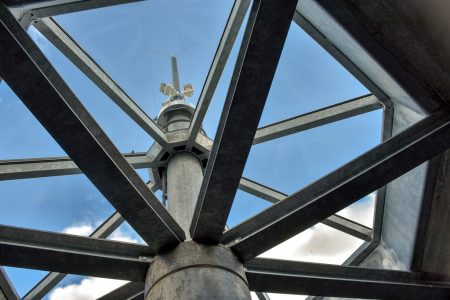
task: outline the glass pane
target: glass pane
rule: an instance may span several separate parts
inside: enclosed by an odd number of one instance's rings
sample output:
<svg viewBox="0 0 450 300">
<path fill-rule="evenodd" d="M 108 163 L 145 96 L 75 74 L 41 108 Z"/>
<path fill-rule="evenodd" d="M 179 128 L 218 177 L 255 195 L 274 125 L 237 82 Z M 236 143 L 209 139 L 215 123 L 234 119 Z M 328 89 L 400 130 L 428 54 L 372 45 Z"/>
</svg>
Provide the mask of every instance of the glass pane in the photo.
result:
<svg viewBox="0 0 450 300">
<path fill-rule="evenodd" d="M 261 211 L 271 205 L 271 203 L 252 195 L 242 191 L 238 190 L 235 197 L 227 222 L 227 226 L 232 227 L 236 226 L 239 223 Z"/>
<path fill-rule="evenodd" d="M 295 134 L 253 146 L 250 153 L 244 172 L 245 177 L 258 182 L 287 194 L 293 193 L 325 175 L 346 163 L 380 143 L 382 110 L 378 110 Z"/>
<path fill-rule="evenodd" d="M 348 100 L 369 93 L 366 88 L 349 73 L 330 55 L 295 23 L 291 23 L 288 35 L 276 72 L 259 126 L 263 126 L 272 123 L 324 107 Z"/>
<path fill-rule="evenodd" d="M 15 159 L 35 157 L 66 156 L 64 151 L 49 134 L 46 130 L 37 120 L 23 103 L 8 86 L 5 81 L 1 81 L 0 86 L 0 126 L 2 129 L 0 141 L 0 159 Z"/>
<path fill-rule="evenodd" d="M 320 223 L 299 234 L 260 255 L 260 257 L 272 258 L 290 260 L 312 262 L 341 265 L 352 253 L 358 249 L 364 241 Z"/>
<path fill-rule="evenodd" d="M 83 174 L 78 175 L 62 176 L 5 181 L 0 181 L 0 224 L 60 232 L 70 230 L 75 234 L 88 234 L 89 226 L 93 228 L 102 222 L 114 212 L 113 208 L 103 196 Z"/>
<path fill-rule="evenodd" d="M 13 285 L 20 297 L 22 297 L 36 284 L 48 273 L 46 271 L 27 269 L 9 267 L 3 266 L 3 267 L 7 274 Z"/>
</svg>

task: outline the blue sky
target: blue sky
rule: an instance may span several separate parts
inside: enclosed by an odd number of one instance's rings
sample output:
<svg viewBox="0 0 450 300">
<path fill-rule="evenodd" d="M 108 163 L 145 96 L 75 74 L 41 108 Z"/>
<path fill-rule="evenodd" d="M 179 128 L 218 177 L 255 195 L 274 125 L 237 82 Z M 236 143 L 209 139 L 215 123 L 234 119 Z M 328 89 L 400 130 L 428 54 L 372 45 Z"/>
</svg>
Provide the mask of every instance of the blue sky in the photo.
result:
<svg viewBox="0 0 450 300">
<path fill-rule="evenodd" d="M 160 82 L 170 83 L 170 55 L 177 54 L 181 83 L 193 83 L 195 92 L 190 101 L 196 104 L 232 5 L 232 1 L 172 1 L 153 0 L 55 17 L 56 21 L 72 36 L 151 117 L 156 117 L 164 97 L 159 91 Z M 305 186 L 366 151 L 380 142 L 381 114 L 380 110 L 254 146 L 251 151 L 244 173 L 246 177 L 289 194 Z M 290 30 L 260 123 L 261 126 L 363 95 L 369 92 L 293 22 Z M 114 209 L 84 175 L 67 176 L 9 181 L 0 181 L 0 223 L 4 224 L 62 232 L 74 228 L 92 228 L 111 214 Z M 44 38 L 32 27 L 29 33 L 79 98 L 122 152 L 146 151 L 154 141 Z M 65 156 L 64 152 L 3 81 L 0 85 L 0 127 L 4 128 L 0 142 L 0 159 Z M 209 109 L 203 126 L 210 138 L 214 137 L 242 35 L 242 29 Z M 269 203 L 238 191 L 228 223 L 234 225 L 267 207 Z M 46 272 L 6 268 L 21 296 L 35 284 Z M 354 211 L 346 215 L 364 223 L 367 218 L 366 208 L 370 197 L 357 204 Z M 134 241 L 140 241 L 129 226 L 124 225 L 115 237 L 127 237 Z M 82 276 L 68 276 L 59 286 L 81 285 Z M 328 241 L 335 233 L 319 226 L 314 233 Z M 147 181 L 148 176 L 144 169 L 138 172 Z"/>
</svg>

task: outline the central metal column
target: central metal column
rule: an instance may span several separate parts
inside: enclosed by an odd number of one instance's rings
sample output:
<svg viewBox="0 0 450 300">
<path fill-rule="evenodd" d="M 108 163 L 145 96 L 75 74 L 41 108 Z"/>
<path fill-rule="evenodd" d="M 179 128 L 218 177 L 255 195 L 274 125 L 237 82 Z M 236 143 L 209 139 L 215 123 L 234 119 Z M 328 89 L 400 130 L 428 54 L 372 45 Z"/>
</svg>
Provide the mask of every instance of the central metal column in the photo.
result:
<svg viewBox="0 0 450 300">
<path fill-rule="evenodd" d="M 188 241 L 179 244 L 176 248 L 156 256 L 147 273 L 145 285 L 145 300 L 174 300 L 205 299 L 224 300 L 228 299 L 247 300 L 251 299 L 243 266 L 230 250 L 223 246 L 202 245 L 190 240 L 189 230 L 203 178 L 203 169 L 200 159 L 192 152 L 181 150 L 170 157 L 163 171 L 166 177 L 165 184 L 169 212 L 184 230 Z M 179 91 L 179 83 L 176 60 L 172 57 L 172 67 L 175 91 L 169 93 L 171 98 L 164 103 L 158 118 L 158 123 L 168 135 L 181 130 L 188 130 L 194 110 L 184 99 L 184 95 Z"/>
<path fill-rule="evenodd" d="M 188 152 L 180 152 L 172 156 L 168 162 L 166 168 L 168 207 L 169 212 L 184 230 L 188 238 L 190 237 L 189 230 L 190 225 L 196 204 L 203 178 L 203 172 L 201 163 L 199 159 L 195 154 Z"/>
</svg>

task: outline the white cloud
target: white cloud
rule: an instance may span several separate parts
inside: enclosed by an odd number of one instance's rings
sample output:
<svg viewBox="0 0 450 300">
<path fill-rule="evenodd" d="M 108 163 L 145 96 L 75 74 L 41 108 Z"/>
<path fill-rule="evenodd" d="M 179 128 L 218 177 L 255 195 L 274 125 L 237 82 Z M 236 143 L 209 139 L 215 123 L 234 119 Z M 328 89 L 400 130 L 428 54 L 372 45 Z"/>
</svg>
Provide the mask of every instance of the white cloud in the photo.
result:
<svg viewBox="0 0 450 300">
<path fill-rule="evenodd" d="M 89 277 L 84 279 L 78 284 L 71 284 L 63 287 L 59 287 L 50 293 L 49 298 L 51 300 L 93 300 L 125 284 L 127 281 L 108 279 L 93 277 Z"/>
<path fill-rule="evenodd" d="M 63 229 L 63 233 L 71 234 L 75 235 L 88 236 L 92 233 L 94 229 L 92 225 L 90 224 L 79 224 L 81 225 L 76 225 L 67 227 Z"/>
<path fill-rule="evenodd" d="M 49 298 L 51 300 L 93 300 L 119 287 L 127 282 L 127 281 L 109 279 L 92 277 L 88 277 L 75 284 L 71 284 L 57 288 L 50 293 Z M 64 233 L 84 236 L 88 236 L 96 229 L 92 223 L 81 223 L 79 224 L 70 226 L 63 229 Z M 134 238 L 124 233 L 121 228 L 119 228 L 110 235 L 109 239 L 124 242 L 137 243 L 138 241 Z"/>
<path fill-rule="evenodd" d="M 119 227 L 119 229 L 112 233 L 110 237 L 108 238 L 111 240 L 126 242 L 133 243 L 138 243 L 138 240 L 128 235 L 126 235 Z"/>
<path fill-rule="evenodd" d="M 72 225 L 63 229 L 63 233 L 85 236 L 89 236 L 95 229 L 94 225 L 91 223 L 81 223 L 76 225 Z M 137 239 L 127 234 L 120 228 L 117 228 L 108 238 L 108 239 L 117 241 L 133 243 L 138 243 Z M 99 225 L 99 222 L 95 223 Z"/>
</svg>

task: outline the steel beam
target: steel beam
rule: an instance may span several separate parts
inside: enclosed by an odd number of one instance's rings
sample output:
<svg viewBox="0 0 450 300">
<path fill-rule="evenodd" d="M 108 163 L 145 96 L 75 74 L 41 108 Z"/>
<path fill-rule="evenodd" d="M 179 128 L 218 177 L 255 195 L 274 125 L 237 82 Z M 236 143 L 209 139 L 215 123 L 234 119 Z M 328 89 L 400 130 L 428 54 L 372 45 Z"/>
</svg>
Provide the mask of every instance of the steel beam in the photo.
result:
<svg viewBox="0 0 450 300">
<path fill-rule="evenodd" d="M 65 83 L 56 71 L 9 11 L 3 2 L 0 6 L 0 57 L 9 58 L 0 60 L 0 75 L 28 108 L 105 197 L 149 245 L 154 251 L 158 251 L 165 247 L 177 244 L 185 238 L 184 232 L 173 219 L 157 198 L 148 188 Z"/>
<path fill-rule="evenodd" d="M 10 180 L 31 178 L 81 174 L 82 172 L 74 162 L 68 157 L 51 157 L 49 158 L 19 159 L 20 160 L 0 160 L 0 180 Z M 154 164 L 152 163 L 151 158 L 146 155 L 146 153 L 137 153 L 133 154 L 123 154 L 127 161 L 131 165 L 136 169 L 147 168 L 152 168 Z"/>
<path fill-rule="evenodd" d="M 19 0 L 4 0 L 5 4 L 9 6 L 13 12 L 17 11 L 32 14 L 33 18 L 41 18 L 58 15 L 72 13 L 87 10 L 123 4 L 140 1 L 143 0 L 51 0 L 53 1 L 45 0 L 27 0 L 23 1 Z"/>
<path fill-rule="evenodd" d="M 265 142 L 285 136 L 335 122 L 369 112 L 382 108 L 382 105 L 374 95 L 367 95 L 356 98 L 331 106 L 288 119 L 259 128 L 256 132 L 253 145 Z"/>
<path fill-rule="evenodd" d="M 263 259 L 254 259 L 246 264 L 246 274 L 251 290 L 277 293 L 300 294 L 310 294 L 323 296 L 380 299 L 448 299 L 450 295 L 450 279 L 439 275 L 375 269 L 370 269 L 290 261 Z"/>
<path fill-rule="evenodd" d="M 20 298 L 17 292 L 9 278 L 5 271 L 3 267 L 0 266 L 0 299 L 13 300 L 19 300 Z"/>
<path fill-rule="evenodd" d="M 250 2 L 249 0 L 235 0 L 232 10 L 229 17 L 211 66 L 201 93 L 198 102 L 194 115 L 191 122 L 189 130 L 188 147 L 192 146 L 199 133 L 208 108 L 220 79 L 242 24 L 249 6 Z"/>
<path fill-rule="evenodd" d="M 169 151 L 170 147 L 164 134 L 160 128 L 126 93 L 94 60 L 89 54 L 84 51 L 70 36 L 65 30 L 51 18 L 45 18 L 32 23 L 36 28 L 77 67 L 96 85 L 118 106 L 145 131 L 159 144 Z"/>
<path fill-rule="evenodd" d="M 308 228 L 386 184 L 448 148 L 450 144 L 450 113 L 446 110 L 441 110 L 422 120 L 340 168 L 303 189 L 293 194 L 283 201 L 274 205 L 250 219 L 225 232 L 222 242 L 231 246 L 233 250 L 244 261 L 251 259 Z"/>
<path fill-rule="evenodd" d="M 338 215 L 333 215 L 322 221 L 322 223 L 333 228 L 341 231 L 361 239 L 365 241 L 372 241 L 372 230 L 366 226 L 345 218 Z M 280 192 L 255 182 L 243 177 L 239 184 L 239 189 L 250 194 L 268 201 L 272 203 L 277 203 L 285 199 L 289 196 Z"/>
<path fill-rule="evenodd" d="M 0 264 L 15 267 L 36 269 L 91 276 L 137 281 L 143 281 L 153 254 L 152 250 L 149 246 L 72 235 L 6 226 L 1 225 L 0 230 Z"/>
<path fill-rule="evenodd" d="M 116 300 L 129 299 L 138 295 L 142 295 L 143 296 L 139 299 L 144 299 L 143 293 L 144 289 L 144 283 L 142 282 L 130 282 L 97 299 L 98 300 Z"/>
<path fill-rule="evenodd" d="M 190 231 L 194 240 L 216 243 L 220 241 L 232 204 L 253 140 L 276 69 L 292 18 L 297 0 L 281 1 L 254 1 L 230 86 L 211 153 L 206 170 Z"/>
</svg>

